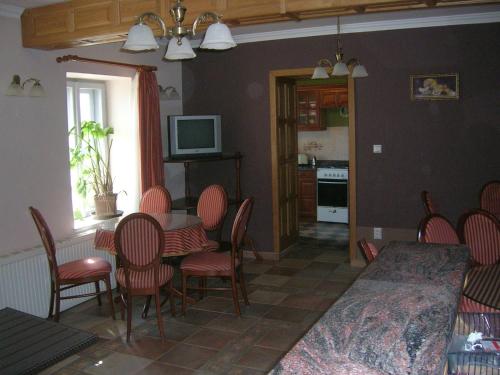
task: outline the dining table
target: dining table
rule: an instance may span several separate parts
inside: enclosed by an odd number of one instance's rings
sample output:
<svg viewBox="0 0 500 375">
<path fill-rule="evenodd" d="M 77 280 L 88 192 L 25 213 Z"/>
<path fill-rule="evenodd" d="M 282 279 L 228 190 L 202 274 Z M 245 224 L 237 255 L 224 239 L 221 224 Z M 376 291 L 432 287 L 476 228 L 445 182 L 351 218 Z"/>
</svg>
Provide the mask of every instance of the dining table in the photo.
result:
<svg viewBox="0 0 500 375">
<path fill-rule="evenodd" d="M 382 248 L 378 256 L 366 268 L 349 288 L 276 365 L 269 375 L 301 374 L 308 375 L 352 374 L 361 375 L 403 374 L 413 375 L 428 374 L 443 374 L 447 359 L 447 349 L 451 340 L 463 283 L 469 267 L 470 250 L 464 245 L 440 244 L 394 241 Z"/>
<path fill-rule="evenodd" d="M 463 291 L 463 294 L 474 301 L 492 308 L 500 310 L 500 264 L 496 264 L 477 266 L 472 268 L 467 275 L 465 287 Z"/>
<path fill-rule="evenodd" d="M 203 251 L 208 242 L 207 234 L 203 228 L 201 219 L 197 216 L 181 213 L 152 213 L 148 215 L 153 217 L 158 221 L 162 228 L 164 233 L 165 242 L 162 256 L 167 257 L 184 256 L 193 253 Z M 97 228 L 94 241 L 95 248 L 99 250 L 104 250 L 114 255 L 117 255 L 114 242 L 114 231 L 120 220 L 104 222 Z"/>
</svg>

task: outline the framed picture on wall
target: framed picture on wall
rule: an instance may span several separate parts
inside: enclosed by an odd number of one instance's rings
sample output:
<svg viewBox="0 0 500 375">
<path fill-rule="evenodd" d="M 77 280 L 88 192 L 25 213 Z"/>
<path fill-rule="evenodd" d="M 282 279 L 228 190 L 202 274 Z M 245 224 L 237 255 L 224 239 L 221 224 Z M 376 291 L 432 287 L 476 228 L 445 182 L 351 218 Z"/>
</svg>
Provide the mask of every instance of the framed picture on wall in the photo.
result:
<svg viewBox="0 0 500 375">
<path fill-rule="evenodd" d="M 410 94 L 411 100 L 457 100 L 459 97 L 459 82 L 458 73 L 451 73 L 447 74 L 436 74 L 414 75 L 410 75 Z"/>
</svg>

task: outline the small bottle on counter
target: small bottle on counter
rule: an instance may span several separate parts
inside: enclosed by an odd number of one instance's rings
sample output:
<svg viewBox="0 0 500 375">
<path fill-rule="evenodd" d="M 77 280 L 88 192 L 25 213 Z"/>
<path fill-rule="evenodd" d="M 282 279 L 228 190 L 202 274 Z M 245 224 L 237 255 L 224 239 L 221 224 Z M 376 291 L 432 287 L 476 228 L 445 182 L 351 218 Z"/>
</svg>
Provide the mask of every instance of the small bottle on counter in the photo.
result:
<svg viewBox="0 0 500 375">
<path fill-rule="evenodd" d="M 312 167 L 313 166 L 317 165 L 316 164 L 316 158 L 314 155 L 311 162 Z"/>
</svg>

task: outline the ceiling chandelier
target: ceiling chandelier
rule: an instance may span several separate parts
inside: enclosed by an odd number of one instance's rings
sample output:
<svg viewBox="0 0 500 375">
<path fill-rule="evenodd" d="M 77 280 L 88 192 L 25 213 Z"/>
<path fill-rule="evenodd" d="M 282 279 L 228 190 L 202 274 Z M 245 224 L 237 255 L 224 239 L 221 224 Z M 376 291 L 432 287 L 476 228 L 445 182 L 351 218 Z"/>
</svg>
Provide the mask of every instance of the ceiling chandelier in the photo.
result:
<svg viewBox="0 0 500 375">
<path fill-rule="evenodd" d="M 196 35 L 196 30 L 201 23 L 212 21 L 206 31 L 205 36 L 200 46 L 203 49 L 224 50 L 232 48 L 236 46 L 229 29 L 226 25 L 221 22 L 221 17 L 217 14 L 213 12 L 204 12 L 197 17 L 191 27 L 184 26 L 183 23 L 187 9 L 183 5 L 181 0 L 177 0 L 170 10 L 170 14 L 175 24 L 173 27 L 167 27 L 165 22 L 160 15 L 152 12 L 148 12 L 144 13 L 139 16 L 136 24 L 130 28 L 127 39 L 122 48 L 126 50 L 135 51 L 144 51 L 158 49 L 159 46 L 150 27 L 145 24 L 145 20 L 149 19 L 158 23 L 162 30 L 162 37 L 170 38 L 165 56 L 166 60 L 175 60 L 190 59 L 196 57 L 188 38 Z"/>
<path fill-rule="evenodd" d="M 343 57 L 342 43 L 340 33 L 340 17 L 337 17 L 337 49 L 335 54 L 336 58 L 336 62 L 334 66 L 331 61 L 327 59 L 320 59 L 317 64 L 312 75 L 311 79 L 324 79 L 330 77 L 326 68 L 332 69 L 331 76 L 346 76 L 350 74 L 352 78 L 361 78 L 369 76 L 364 65 L 361 65 L 358 59 L 354 58 L 349 59 L 345 64 Z M 348 68 L 351 67 L 352 71 Z"/>
</svg>

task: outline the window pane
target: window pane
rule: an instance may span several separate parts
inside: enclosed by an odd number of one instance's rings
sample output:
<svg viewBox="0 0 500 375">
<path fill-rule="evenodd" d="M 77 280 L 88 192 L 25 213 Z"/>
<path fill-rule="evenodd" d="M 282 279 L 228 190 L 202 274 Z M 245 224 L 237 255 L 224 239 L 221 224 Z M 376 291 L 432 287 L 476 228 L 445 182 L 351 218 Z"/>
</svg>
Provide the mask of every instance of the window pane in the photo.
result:
<svg viewBox="0 0 500 375">
<path fill-rule="evenodd" d="M 92 94 L 90 90 L 80 90 L 79 98 L 80 104 L 80 116 L 81 122 L 94 120 L 94 116 L 93 115 L 94 111 L 93 104 L 93 99 Z"/>
<path fill-rule="evenodd" d="M 68 120 L 68 130 L 72 129 L 75 125 L 78 129 L 82 121 L 96 121 L 103 124 L 102 120 L 104 117 L 104 105 L 103 101 L 105 97 L 104 90 L 104 85 L 95 84 L 95 82 L 89 83 L 82 81 L 78 81 L 69 83 L 67 90 Z M 83 165 L 71 168 L 70 174 L 71 178 L 73 211 L 75 222 L 75 227 L 79 227 L 85 224 L 80 220 L 91 216 L 94 210 L 94 192 L 91 186 L 87 185 L 86 197 L 79 193 L 80 188 L 79 181 L 83 173 L 90 165 L 90 161 L 85 161 Z M 76 147 L 78 139 L 76 135 L 70 134 L 68 140 L 70 151 Z"/>
</svg>

